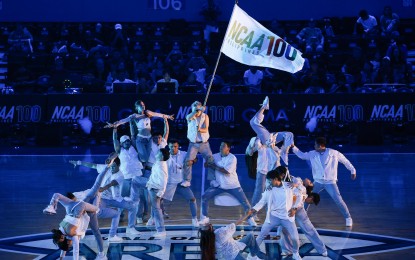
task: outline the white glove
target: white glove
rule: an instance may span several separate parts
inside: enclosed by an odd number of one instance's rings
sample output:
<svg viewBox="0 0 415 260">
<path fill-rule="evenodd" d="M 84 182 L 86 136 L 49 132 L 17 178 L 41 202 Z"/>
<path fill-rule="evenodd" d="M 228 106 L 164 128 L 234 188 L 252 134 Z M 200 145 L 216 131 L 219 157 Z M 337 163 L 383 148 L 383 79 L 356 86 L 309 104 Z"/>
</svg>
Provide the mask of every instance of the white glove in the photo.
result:
<svg viewBox="0 0 415 260">
<path fill-rule="evenodd" d="M 160 192 L 156 192 L 158 193 L 156 194 L 158 198 L 159 196 L 161 198 L 164 194 L 164 192 L 163 191 L 159 191 Z"/>
</svg>

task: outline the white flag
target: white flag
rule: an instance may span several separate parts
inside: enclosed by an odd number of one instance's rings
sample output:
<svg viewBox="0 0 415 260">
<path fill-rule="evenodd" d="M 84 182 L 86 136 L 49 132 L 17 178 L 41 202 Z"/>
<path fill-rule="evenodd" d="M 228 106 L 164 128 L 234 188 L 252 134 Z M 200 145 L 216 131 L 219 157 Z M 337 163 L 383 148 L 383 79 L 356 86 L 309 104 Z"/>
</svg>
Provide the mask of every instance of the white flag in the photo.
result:
<svg viewBox="0 0 415 260">
<path fill-rule="evenodd" d="M 251 17 L 235 4 L 231 19 L 222 45 L 221 52 L 233 59 L 239 62 L 247 65 L 273 68 L 293 73 L 300 71 L 304 63 L 304 59 L 301 52 L 290 45 L 280 37 L 267 29 Z"/>
</svg>

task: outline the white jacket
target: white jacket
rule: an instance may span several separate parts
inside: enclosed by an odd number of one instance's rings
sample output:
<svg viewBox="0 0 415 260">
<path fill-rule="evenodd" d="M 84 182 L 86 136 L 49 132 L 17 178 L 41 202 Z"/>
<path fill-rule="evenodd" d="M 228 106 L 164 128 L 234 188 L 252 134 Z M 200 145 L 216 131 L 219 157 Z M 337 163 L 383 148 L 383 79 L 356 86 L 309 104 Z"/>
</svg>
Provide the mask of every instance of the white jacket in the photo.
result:
<svg viewBox="0 0 415 260">
<path fill-rule="evenodd" d="M 321 183 L 333 183 L 337 182 L 338 162 L 342 163 L 352 174 L 356 174 L 356 170 L 350 162 L 343 154 L 336 150 L 332 149 L 326 148 L 326 152 L 328 152 L 327 160 L 322 165 L 319 152 L 314 150 L 304 153 L 300 151 L 297 147 L 293 147 L 293 152 L 301 159 L 305 160 L 309 160 L 311 164 L 313 177 L 314 181 Z"/>
</svg>

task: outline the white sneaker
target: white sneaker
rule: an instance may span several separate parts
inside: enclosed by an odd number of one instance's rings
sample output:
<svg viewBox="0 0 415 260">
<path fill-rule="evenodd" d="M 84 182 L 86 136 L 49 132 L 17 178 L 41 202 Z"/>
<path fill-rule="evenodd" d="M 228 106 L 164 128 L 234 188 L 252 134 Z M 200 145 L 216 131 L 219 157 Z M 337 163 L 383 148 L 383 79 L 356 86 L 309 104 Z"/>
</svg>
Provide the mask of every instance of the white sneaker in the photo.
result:
<svg viewBox="0 0 415 260">
<path fill-rule="evenodd" d="M 211 220 L 207 217 L 206 216 L 202 216 L 199 222 L 200 225 L 205 225 L 209 223 L 210 221 Z"/>
<path fill-rule="evenodd" d="M 166 236 L 166 232 L 164 231 L 162 232 L 157 232 L 152 236 L 155 238 L 165 238 Z"/>
<path fill-rule="evenodd" d="M 192 226 L 195 227 L 199 227 L 199 223 L 197 219 L 198 218 L 193 218 L 192 221 Z"/>
<path fill-rule="evenodd" d="M 140 232 L 138 231 L 133 227 L 131 228 L 126 228 L 126 234 L 129 235 L 140 235 Z"/>
<path fill-rule="evenodd" d="M 296 254 L 295 252 L 292 256 L 292 259 L 297 260 L 301 260 L 302 259 L 298 252 Z"/>
<path fill-rule="evenodd" d="M 102 252 L 100 252 L 96 255 L 98 256 L 94 259 L 99 260 L 107 260 L 108 259 L 104 253 Z"/>
<path fill-rule="evenodd" d="M 120 237 L 116 235 L 112 236 L 114 237 L 109 237 L 108 242 L 111 243 L 118 243 L 123 242 L 123 238 Z"/>
<path fill-rule="evenodd" d="M 150 219 L 149 218 L 146 224 L 146 226 L 154 226 L 155 224 L 154 220 L 151 216 Z"/>
<path fill-rule="evenodd" d="M 329 256 L 328 255 L 328 252 L 326 251 L 321 254 L 321 255 L 325 257 Z"/>
<path fill-rule="evenodd" d="M 353 223 L 352 218 L 346 218 L 346 227 L 352 227 Z"/>
<path fill-rule="evenodd" d="M 216 188 L 220 186 L 220 185 L 216 180 L 212 180 L 210 183 L 210 186 L 214 188 Z"/>
<path fill-rule="evenodd" d="M 142 218 L 138 218 L 137 216 L 136 223 L 139 224 L 143 224 L 143 219 Z"/>
<path fill-rule="evenodd" d="M 257 226 L 257 224 L 253 218 L 251 217 L 249 218 L 248 218 L 247 222 L 248 222 L 250 226 L 255 227 Z"/>
<path fill-rule="evenodd" d="M 188 187 L 192 185 L 191 184 L 189 181 L 183 181 L 180 185 L 184 187 Z"/>
<path fill-rule="evenodd" d="M 48 205 L 43 211 L 44 214 L 51 215 L 55 215 L 57 213 L 53 205 Z"/>
<path fill-rule="evenodd" d="M 269 100 L 268 96 L 266 96 L 262 104 L 261 103 L 262 108 L 266 109 L 264 110 L 269 110 Z"/>
</svg>

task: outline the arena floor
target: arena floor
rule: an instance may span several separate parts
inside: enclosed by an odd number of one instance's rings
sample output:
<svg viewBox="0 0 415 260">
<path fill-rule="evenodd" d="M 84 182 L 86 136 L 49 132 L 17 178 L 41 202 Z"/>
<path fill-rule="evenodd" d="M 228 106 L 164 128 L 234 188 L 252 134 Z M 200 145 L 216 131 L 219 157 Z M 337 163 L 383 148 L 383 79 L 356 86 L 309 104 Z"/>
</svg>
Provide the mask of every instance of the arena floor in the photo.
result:
<svg viewBox="0 0 415 260">
<path fill-rule="evenodd" d="M 398 147 L 391 152 L 381 147 L 372 147 L 371 149 L 363 148 L 344 153 L 357 169 L 357 179 L 353 182 L 345 166 L 339 165 L 339 189 L 351 213 L 354 222 L 353 229 L 346 228 L 344 219 L 326 192 L 322 191 L 320 205 L 309 208 L 308 215 L 326 244 L 329 253 L 328 257 L 319 256 L 306 238 L 300 233 L 301 246 L 300 253 L 303 259 L 415 259 L 415 190 L 413 176 L 415 165 L 415 153 L 410 153 L 411 147 L 402 150 Z M 0 224 L 0 259 L 59 259 L 59 251 L 50 238 L 50 229 L 57 227 L 64 214 L 63 208 L 59 207 L 57 216 L 47 216 L 42 214 L 42 210 L 48 203 L 52 193 L 83 190 L 91 186 L 96 176 L 96 171 L 85 168 L 75 168 L 67 162 L 72 159 L 102 163 L 108 151 L 97 149 L 74 149 L 70 152 L 64 149 L 58 148 L 43 150 L 17 148 L 4 152 L 0 159 L 0 170 L 1 182 L 0 199 L 2 211 L 2 220 Z M 137 230 L 143 232 L 137 237 L 130 237 L 125 234 L 125 219 L 121 224 L 117 233 L 125 239 L 122 243 L 105 243 L 105 249 L 110 259 L 199 259 L 198 230 L 191 227 L 190 213 L 186 202 L 177 196 L 173 202 L 166 203 L 166 210 L 170 218 L 166 220 L 167 237 L 163 240 L 153 239 L 154 228 L 148 228 L 144 225 L 137 225 Z M 210 217 L 216 228 L 238 219 L 243 212 L 240 207 L 215 206 L 212 201 L 210 205 Z M 238 155 L 238 172 L 241 184 L 248 197 L 252 197 L 254 181 L 247 176 L 243 155 Z M 272 232 L 270 238 L 263 243 L 260 249 L 267 254 L 268 259 L 290 259 L 290 257 L 281 258 L 277 239 Z M 294 155 L 290 155 L 290 171 L 295 176 L 311 178 L 311 171 L 305 161 L 301 161 Z M 90 233 L 82 240 L 81 255 L 87 259 L 94 259 L 97 253 L 95 239 Z M 202 189 L 202 162 L 194 166 L 194 178 L 191 186 L 200 204 L 200 196 Z M 237 236 L 246 234 L 250 232 L 259 233 L 260 227 L 253 229 L 246 224 L 238 227 Z M 108 236 L 109 221 L 99 221 L 104 238 Z M 265 216 L 263 211 L 259 216 L 262 222 Z M 313 147 L 301 147 L 304 151 Z M 72 259 L 69 252 L 67 259 Z M 342 151 L 341 147 L 333 147 Z"/>
</svg>

